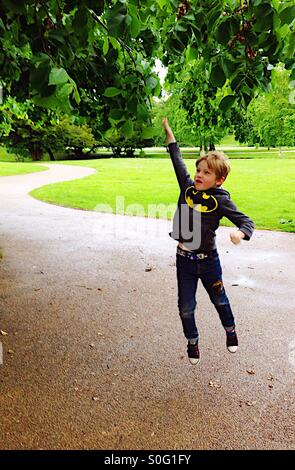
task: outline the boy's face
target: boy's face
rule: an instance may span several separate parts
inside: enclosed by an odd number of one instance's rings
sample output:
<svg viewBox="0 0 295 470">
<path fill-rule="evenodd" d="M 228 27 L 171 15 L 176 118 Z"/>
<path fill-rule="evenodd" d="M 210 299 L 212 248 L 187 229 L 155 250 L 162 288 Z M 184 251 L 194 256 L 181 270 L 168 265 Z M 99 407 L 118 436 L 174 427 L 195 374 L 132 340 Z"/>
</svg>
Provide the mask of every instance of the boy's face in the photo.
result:
<svg viewBox="0 0 295 470">
<path fill-rule="evenodd" d="M 220 186 L 223 182 L 225 178 L 224 177 L 220 178 L 217 178 L 217 177 L 213 170 L 209 169 L 206 160 L 202 160 L 198 165 L 196 171 L 195 177 L 194 178 L 195 188 L 198 190 L 207 190 L 211 188 L 216 186 Z"/>
</svg>

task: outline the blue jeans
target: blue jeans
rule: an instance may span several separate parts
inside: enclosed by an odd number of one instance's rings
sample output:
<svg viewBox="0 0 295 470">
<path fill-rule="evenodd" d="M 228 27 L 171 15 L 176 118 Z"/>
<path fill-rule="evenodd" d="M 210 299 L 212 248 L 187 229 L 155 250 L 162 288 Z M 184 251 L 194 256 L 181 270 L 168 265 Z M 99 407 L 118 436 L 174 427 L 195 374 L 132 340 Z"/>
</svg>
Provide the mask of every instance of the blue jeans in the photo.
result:
<svg viewBox="0 0 295 470">
<path fill-rule="evenodd" d="M 200 279 L 219 315 L 222 324 L 225 329 L 229 329 L 235 326 L 234 319 L 230 304 L 223 285 L 222 278 L 222 271 L 217 250 L 212 250 L 207 258 L 203 259 L 190 259 L 177 254 L 176 261 L 178 288 L 178 306 L 185 337 L 189 340 L 194 339 L 198 339 L 199 336 L 195 321 L 196 295 L 198 280 Z"/>
</svg>

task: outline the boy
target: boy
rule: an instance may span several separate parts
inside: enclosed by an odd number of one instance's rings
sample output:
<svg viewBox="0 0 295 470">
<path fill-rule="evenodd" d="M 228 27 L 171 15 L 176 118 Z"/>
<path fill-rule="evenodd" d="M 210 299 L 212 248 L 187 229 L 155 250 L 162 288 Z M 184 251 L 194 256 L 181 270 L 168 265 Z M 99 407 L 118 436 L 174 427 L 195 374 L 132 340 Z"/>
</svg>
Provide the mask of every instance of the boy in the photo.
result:
<svg viewBox="0 0 295 470">
<path fill-rule="evenodd" d="M 242 239 L 247 240 L 251 238 L 254 227 L 252 220 L 238 210 L 231 200 L 228 192 L 220 187 L 225 180 L 230 170 L 229 162 L 226 156 L 220 152 L 212 151 L 196 160 L 196 174 L 192 181 L 181 156 L 181 153 L 167 119 L 163 118 L 163 126 L 166 136 L 166 141 L 180 188 L 178 207 L 173 220 L 173 232 L 169 235 L 178 241 L 176 260 L 178 291 L 178 306 L 183 328 L 184 334 L 188 341 L 187 350 L 189 360 L 193 365 L 199 362 L 200 354 L 198 346 L 199 336 L 195 321 L 196 294 L 198 279 L 201 280 L 207 292 L 219 315 L 222 324 L 226 332 L 226 345 L 229 352 L 234 353 L 238 347 L 238 342 L 233 314 L 222 281 L 222 272 L 218 254 L 215 243 L 215 232 L 218 228 L 220 219 L 225 216 L 237 226 L 238 230 L 231 231 L 230 236 L 232 243 L 239 244 Z"/>
</svg>

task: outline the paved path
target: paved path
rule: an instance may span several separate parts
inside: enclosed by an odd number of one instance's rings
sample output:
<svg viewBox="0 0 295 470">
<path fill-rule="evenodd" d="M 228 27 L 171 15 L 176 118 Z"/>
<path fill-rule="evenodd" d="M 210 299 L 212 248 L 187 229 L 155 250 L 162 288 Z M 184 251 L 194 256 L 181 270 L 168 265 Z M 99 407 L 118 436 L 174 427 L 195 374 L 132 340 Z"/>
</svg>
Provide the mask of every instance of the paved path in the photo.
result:
<svg viewBox="0 0 295 470">
<path fill-rule="evenodd" d="M 0 367 L 0 449 L 295 449 L 295 412 L 294 389 L 295 366 L 294 289 L 294 235 L 257 230 L 252 241 L 237 247 L 230 244 L 228 228 L 219 228 L 218 239 L 227 290 L 237 319 L 240 342 L 239 351 L 233 356 L 226 351 L 224 334 L 216 314 L 202 288 L 199 293 L 198 323 L 201 333 L 201 363 L 195 368 L 188 363 L 177 309 L 175 269 L 175 242 L 167 236 L 170 223 L 76 210 L 45 204 L 27 195 L 29 190 L 47 183 L 89 175 L 93 170 L 78 167 L 51 165 L 49 171 L 20 176 L 2 177 L 0 181 L 0 245 L 5 253 L 0 268 L 0 329 L 9 333 L 0 337 L 3 347 L 3 363 Z"/>
</svg>

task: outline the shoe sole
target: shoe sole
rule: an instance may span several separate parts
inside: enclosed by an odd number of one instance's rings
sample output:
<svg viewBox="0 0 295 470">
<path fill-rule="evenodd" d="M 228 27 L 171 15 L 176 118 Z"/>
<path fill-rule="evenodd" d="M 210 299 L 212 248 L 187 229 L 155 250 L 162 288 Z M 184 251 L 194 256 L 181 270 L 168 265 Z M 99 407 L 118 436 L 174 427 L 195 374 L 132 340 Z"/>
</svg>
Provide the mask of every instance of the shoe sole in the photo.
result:
<svg viewBox="0 0 295 470">
<path fill-rule="evenodd" d="M 200 361 L 200 359 L 194 358 L 189 358 L 189 362 L 193 365 L 197 365 Z"/>
<path fill-rule="evenodd" d="M 237 351 L 238 347 L 239 346 L 231 346 L 227 347 L 228 351 L 233 354 L 234 353 Z M 236 348 L 232 350 L 232 349 L 229 348 Z"/>
</svg>

